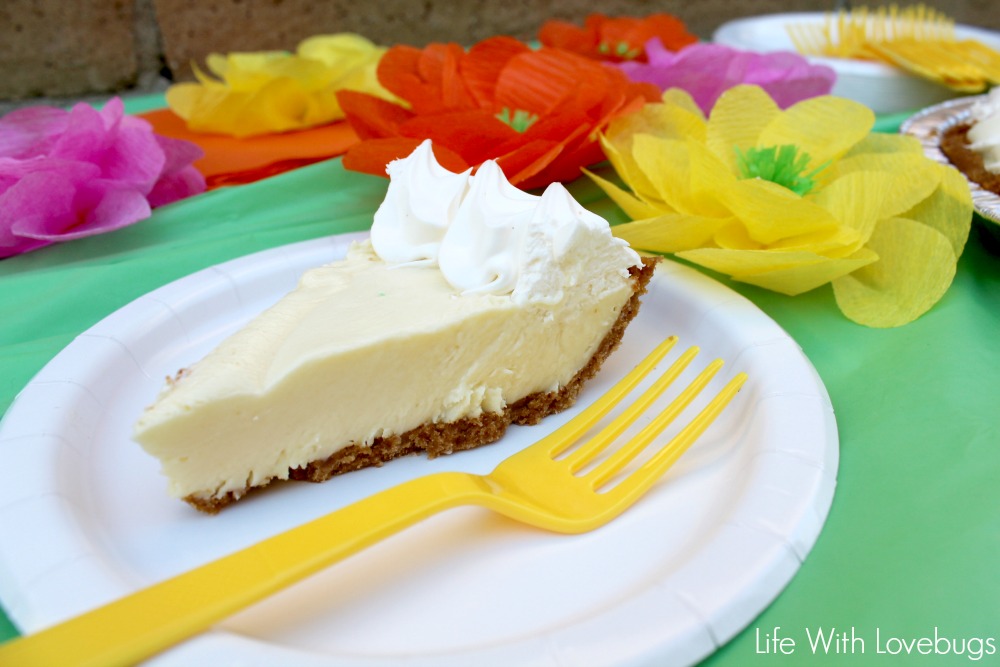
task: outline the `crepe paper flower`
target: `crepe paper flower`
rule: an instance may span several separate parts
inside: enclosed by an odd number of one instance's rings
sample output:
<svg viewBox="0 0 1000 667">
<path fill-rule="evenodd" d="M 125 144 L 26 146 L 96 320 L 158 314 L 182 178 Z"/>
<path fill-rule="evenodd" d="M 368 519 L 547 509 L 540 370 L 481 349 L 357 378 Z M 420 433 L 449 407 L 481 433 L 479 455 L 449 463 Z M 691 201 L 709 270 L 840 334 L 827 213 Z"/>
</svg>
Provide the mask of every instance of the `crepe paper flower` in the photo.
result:
<svg viewBox="0 0 1000 667">
<path fill-rule="evenodd" d="M 179 83 L 170 87 L 166 94 L 167 105 L 187 122 L 191 131 L 222 134 L 242 138 L 313 127 L 342 119 L 343 113 L 335 94 L 340 90 L 360 90 L 382 97 L 390 97 L 379 84 L 376 75 L 377 63 L 386 50 L 353 33 L 314 36 L 300 43 L 295 54 L 280 51 L 236 52 L 227 55 L 209 54 L 205 63 L 216 79 L 193 67 L 198 82 Z"/>
<path fill-rule="evenodd" d="M 612 122 L 602 139 L 610 161 L 629 190 L 591 173 L 591 177 L 634 221 L 613 227 L 614 234 L 647 251 L 670 253 L 743 282 L 793 296 L 831 282 L 837 305 L 848 318 L 874 328 L 907 324 L 931 308 L 949 288 L 971 227 L 972 203 L 967 183 L 958 172 L 925 157 L 918 142 L 907 136 L 870 133 L 875 116 L 865 105 L 832 96 L 811 97 L 782 111 L 761 87 L 740 85 L 722 94 L 707 120 L 688 93 L 675 88 L 667 91 L 660 102 Z"/>
<path fill-rule="evenodd" d="M 675 53 L 665 48 L 657 40 L 653 39 L 646 43 L 647 63 L 625 62 L 618 65 L 632 80 L 656 85 L 661 91 L 674 87 L 686 90 L 705 114 L 709 113 L 719 96 L 726 90 L 741 83 L 757 85 L 763 88 L 782 110 L 809 97 L 830 94 L 836 79 L 836 72 L 830 67 L 810 64 L 804 57 L 792 52 L 757 53 L 737 50 L 721 45 L 700 43 L 687 46 Z"/>
<path fill-rule="evenodd" d="M 624 17 L 611 17 L 595 12 L 587 17 L 582 28 L 574 24 L 557 20 L 548 20 L 539 31 L 539 40 L 543 45 L 573 51 L 590 58 L 612 62 L 635 61 L 644 62 L 647 57 L 646 49 L 650 40 L 655 39 L 666 48 L 675 51 L 698 41 L 697 37 L 687 31 L 685 24 L 675 16 L 663 13 L 653 14 L 644 18 Z"/>
<path fill-rule="evenodd" d="M 149 216 L 151 209 L 204 191 L 206 182 L 191 163 L 202 155 L 200 149 L 190 143 L 156 135 L 146 121 L 125 115 L 121 99 L 113 98 L 100 111 L 81 103 L 68 110 L 41 106 L 15 110 L 0 119 L 0 259 L 55 243 L 94 235 L 127 226 Z"/>
<path fill-rule="evenodd" d="M 342 160 L 345 168 L 386 177 L 386 165 L 413 152 L 424 139 L 432 139 L 438 161 L 452 171 L 460 172 L 495 158 L 510 182 L 524 190 L 579 177 L 580 167 L 605 159 L 596 134 L 612 119 L 660 98 L 654 86 L 632 83 L 621 71 L 570 52 L 552 48 L 533 49 L 510 37 L 493 37 L 476 44 L 467 52 L 456 44 L 432 44 L 422 50 L 407 46 L 393 46 L 381 60 L 378 71 L 380 82 L 403 102 L 395 104 L 368 94 L 346 91 L 338 94 L 349 121 L 362 141 L 349 149 Z"/>
<path fill-rule="evenodd" d="M 208 191 L 223 186 L 250 183 L 340 155 L 350 146 L 357 142 L 357 136 L 347 122 L 337 122 L 297 131 L 265 135 L 244 139 L 218 134 L 205 134 L 191 131 L 184 120 L 169 109 L 157 109 L 140 114 L 139 117 L 149 122 L 155 132 L 160 135 L 188 141 L 203 149 L 204 155 L 193 164 L 204 176 Z"/>
</svg>

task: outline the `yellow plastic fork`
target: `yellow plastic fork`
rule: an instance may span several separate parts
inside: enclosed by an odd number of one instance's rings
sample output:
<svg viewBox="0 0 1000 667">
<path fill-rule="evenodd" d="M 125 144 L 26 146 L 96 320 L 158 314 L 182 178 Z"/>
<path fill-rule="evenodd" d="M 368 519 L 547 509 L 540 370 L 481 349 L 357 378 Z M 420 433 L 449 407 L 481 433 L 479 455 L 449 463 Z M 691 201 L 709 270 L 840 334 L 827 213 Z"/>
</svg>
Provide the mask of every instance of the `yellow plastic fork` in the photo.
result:
<svg viewBox="0 0 1000 667">
<path fill-rule="evenodd" d="M 722 366 L 720 359 L 711 363 L 657 415 L 616 450 L 608 448 L 688 366 L 699 350 L 687 349 L 649 388 L 604 428 L 573 451 L 569 450 L 645 378 L 677 342 L 675 336 L 665 341 L 607 393 L 573 419 L 537 443 L 504 460 L 487 476 L 456 472 L 438 473 L 409 481 L 191 571 L 145 589 L 51 628 L 0 645 L 0 666 L 107 666 L 133 664 L 208 629 L 216 622 L 404 528 L 445 509 L 462 505 L 481 505 L 528 524 L 563 533 L 584 533 L 612 520 L 644 494 L 717 417 L 747 379 L 745 374 L 736 375 L 676 436 L 624 475 L 625 468 L 692 402 Z"/>
</svg>

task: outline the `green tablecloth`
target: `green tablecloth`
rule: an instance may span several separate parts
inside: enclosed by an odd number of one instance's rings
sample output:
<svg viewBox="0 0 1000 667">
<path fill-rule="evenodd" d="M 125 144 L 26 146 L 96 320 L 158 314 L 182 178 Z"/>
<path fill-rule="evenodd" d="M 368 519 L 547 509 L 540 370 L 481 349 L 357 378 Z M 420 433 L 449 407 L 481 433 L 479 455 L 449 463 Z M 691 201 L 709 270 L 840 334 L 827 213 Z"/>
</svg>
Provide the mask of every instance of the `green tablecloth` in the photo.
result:
<svg viewBox="0 0 1000 667">
<path fill-rule="evenodd" d="M 933 310 L 909 326 L 890 330 L 867 329 L 847 321 L 838 311 L 828 287 L 793 299 L 736 283 L 727 283 L 759 306 L 798 341 L 826 384 L 837 416 L 841 440 L 839 483 L 829 518 L 812 552 L 788 587 L 745 630 L 706 661 L 709 665 L 798 664 L 898 664 L 898 659 L 878 651 L 890 636 L 909 641 L 937 634 L 974 649 L 977 638 L 1000 652 L 1000 390 L 1000 258 L 993 224 L 977 219 L 952 288 Z M 116 309 L 160 285 L 222 261 L 270 247 L 329 234 L 366 229 L 385 191 L 386 181 L 344 171 L 336 159 L 249 186 L 220 190 L 160 209 L 150 219 L 123 230 L 0 261 L 0 411 L 6 408 L 30 378 L 74 337 Z M 812 655 L 805 634 L 820 629 L 851 630 L 866 643 L 865 654 Z M 584 204 L 616 222 L 622 215 L 584 178 L 569 187 Z M 776 629 L 798 643 L 794 655 L 774 654 L 774 647 L 762 644 Z M 969 664 L 970 656 L 911 656 L 912 664 Z M 0 612 L 0 641 L 17 635 L 15 627 Z M 984 655 L 982 663 L 1000 662 L 1000 654 Z M 883 128 L 899 121 L 883 119 Z"/>
</svg>

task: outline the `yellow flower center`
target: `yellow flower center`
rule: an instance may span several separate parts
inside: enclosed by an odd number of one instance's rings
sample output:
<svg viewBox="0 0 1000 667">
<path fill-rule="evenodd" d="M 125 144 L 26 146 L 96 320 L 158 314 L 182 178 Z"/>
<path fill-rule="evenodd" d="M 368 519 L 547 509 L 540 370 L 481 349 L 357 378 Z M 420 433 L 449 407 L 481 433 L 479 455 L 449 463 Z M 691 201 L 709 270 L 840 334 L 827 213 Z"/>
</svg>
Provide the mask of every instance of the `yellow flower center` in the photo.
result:
<svg viewBox="0 0 1000 667">
<path fill-rule="evenodd" d="M 806 173 L 806 169 L 811 159 L 809 155 L 795 146 L 787 144 L 760 148 L 754 147 L 744 152 L 735 147 L 737 162 L 741 178 L 758 178 L 778 184 L 803 197 L 816 187 L 815 176 L 826 167 L 827 162 Z"/>
</svg>

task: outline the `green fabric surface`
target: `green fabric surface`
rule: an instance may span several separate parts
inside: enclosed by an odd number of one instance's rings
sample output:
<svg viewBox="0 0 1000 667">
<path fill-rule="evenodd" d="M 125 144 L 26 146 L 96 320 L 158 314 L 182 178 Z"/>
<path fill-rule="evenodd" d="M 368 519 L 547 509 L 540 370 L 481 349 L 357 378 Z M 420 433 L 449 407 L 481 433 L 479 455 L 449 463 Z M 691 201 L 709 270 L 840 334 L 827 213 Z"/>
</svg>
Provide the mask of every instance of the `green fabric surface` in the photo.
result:
<svg viewBox="0 0 1000 667">
<path fill-rule="evenodd" d="M 938 635 L 954 639 L 989 638 L 1000 645 L 1000 423 L 997 406 L 1000 365 L 1000 256 L 995 225 L 977 219 L 951 289 L 929 313 L 905 327 L 886 330 L 868 329 L 841 316 L 828 286 L 794 298 L 722 280 L 749 298 L 793 336 L 816 367 L 829 392 L 840 429 L 841 453 L 837 492 L 828 519 L 816 545 L 788 587 L 744 631 L 705 661 L 713 667 L 745 665 L 970 664 L 968 655 L 893 656 L 877 652 L 876 635 L 913 639 Z M 126 229 L 0 261 L 0 309 L 5 319 L 0 331 L 0 410 L 5 410 L 22 386 L 73 338 L 110 313 L 160 285 L 231 258 L 299 240 L 367 228 L 386 187 L 386 180 L 345 171 L 335 159 L 251 185 L 216 191 L 157 210 L 151 218 Z M 865 654 L 812 654 L 805 632 L 851 629 L 865 641 Z M 580 202 L 617 223 L 623 215 L 585 178 L 569 185 Z M 760 653 L 756 640 L 777 628 L 797 642 L 793 655 Z M 13 625 L 0 613 L 0 642 L 17 635 Z M 983 658 L 985 665 L 1000 660 L 1000 654 Z"/>
<path fill-rule="evenodd" d="M 983 227 L 974 229 L 951 290 L 931 312 L 906 327 L 888 330 L 865 329 L 839 316 L 828 288 L 792 299 L 733 285 L 788 331 L 812 361 L 830 393 L 840 431 L 841 457 L 837 491 L 828 520 L 817 544 L 788 588 L 746 631 L 706 662 L 711 665 L 775 665 L 784 655 L 757 654 L 757 628 L 763 638 L 778 625 L 799 644 L 790 664 L 914 664 L 877 651 L 875 633 L 906 638 L 932 637 L 936 626 L 942 636 L 992 638 L 1000 651 L 1000 512 L 1000 420 L 997 408 L 1000 353 L 995 337 L 1000 328 L 1000 255 L 986 247 L 989 240 Z M 812 655 L 805 632 L 821 628 L 855 629 L 866 645 L 865 654 Z M 969 664 L 968 656 L 915 655 L 929 664 Z"/>
</svg>

